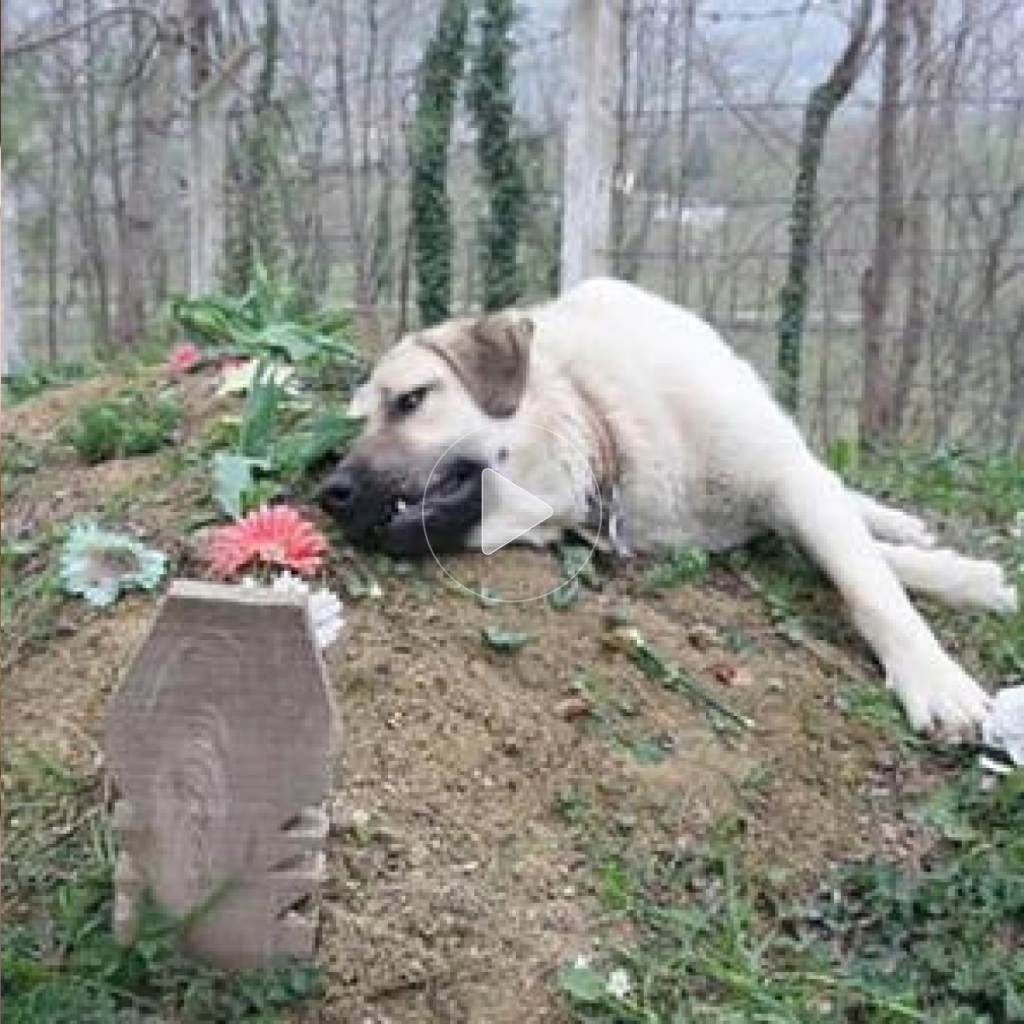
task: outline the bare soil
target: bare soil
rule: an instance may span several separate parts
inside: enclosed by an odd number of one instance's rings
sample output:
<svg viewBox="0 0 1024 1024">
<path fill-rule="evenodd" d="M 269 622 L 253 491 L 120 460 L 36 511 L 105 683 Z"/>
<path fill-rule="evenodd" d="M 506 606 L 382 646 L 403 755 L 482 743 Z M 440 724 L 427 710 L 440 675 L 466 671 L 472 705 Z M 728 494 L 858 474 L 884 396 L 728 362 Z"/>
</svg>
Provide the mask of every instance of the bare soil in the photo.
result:
<svg viewBox="0 0 1024 1024">
<path fill-rule="evenodd" d="M 328 978 L 328 995 L 303 1020 L 380 1022 L 485 1021 L 497 1024 L 563 1020 L 552 979 L 558 967 L 593 945 L 597 907 L 584 830 L 571 812 L 575 800 L 643 843 L 693 844 L 726 814 L 741 819 L 751 859 L 768 870 L 786 872 L 796 893 L 835 859 L 915 852 L 919 837 L 901 816 L 901 799 L 931 782 L 917 761 L 906 762 L 892 735 L 841 713 L 836 694 L 878 674 L 863 650 L 840 629 L 839 644 L 820 638 L 808 646 L 780 634 L 758 591 L 732 572 L 717 568 L 705 582 L 652 595 L 644 592 L 637 567 L 622 570 L 567 610 L 540 603 L 488 606 L 447 585 L 433 562 L 380 576 L 381 596 L 346 601 L 346 630 L 327 663 L 344 725 L 319 955 Z M 48 631 L 4 653 L 3 740 L 58 748 L 71 756 L 96 755 L 105 706 L 157 610 L 152 597 L 130 596 L 102 614 L 62 598 L 47 612 Z M 168 472 L 163 454 L 85 469 L 58 453 L 3 501 L 4 534 L 28 535 L 42 523 L 110 510 L 113 492 L 130 497 L 114 506 L 128 522 L 167 545 L 185 572 L 197 571 L 186 526 L 203 486 L 199 479 Z M 757 722 L 746 734 L 722 737 L 699 707 L 652 681 L 605 641 L 609 615 L 622 616 L 708 690 Z M 103 392 L 109 380 L 68 388 L 4 411 L 4 433 L 34 444 L 53 433 L 76 402 Z M 548 578 L 551 555 L 507 548 L 485 562 L 491 578 Z M 481 629 L 498 624 L 531 635 L 525 647 L 509 652 L 488 648 Z M 189 384 L 192 433 L 214 405 L 204 384 Z M 458 563 L 468 577 L 484 572 L 483 556 L 465 555 Z M 327 575 L 336 582 L 355 556 L 337 552 Z M 823 593 L 821 614 L 840 616 L 836 603 Z"/>
</svg>

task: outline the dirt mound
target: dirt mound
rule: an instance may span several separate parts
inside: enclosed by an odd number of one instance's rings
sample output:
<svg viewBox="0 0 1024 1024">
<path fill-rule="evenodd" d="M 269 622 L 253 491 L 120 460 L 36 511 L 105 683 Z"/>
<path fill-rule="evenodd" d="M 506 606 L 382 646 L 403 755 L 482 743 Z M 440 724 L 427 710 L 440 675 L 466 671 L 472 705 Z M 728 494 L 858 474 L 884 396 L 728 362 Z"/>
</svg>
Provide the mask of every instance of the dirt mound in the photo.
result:
<svg viewBox="0 0 1024 1024">
<path fill-rule="evenodd" d="M 840 713 L 836 698 L 876 672 L 857 647 L 802 642 L 780 631 L 761 594 L 730 570 L 716 569 L 702 584 L 648 594 L 637 569 L 621 570 L 566 610 L 539 603 L 489 606 L 449 586 L 433 562 L 380 573 L 380 595 L 346 600 L 346 630 L 328 665 L 344 726 L 320 956 L 328 976 L 328 996 L 312 1019 L 406 1022 L 473 1020 L 521 1023 L 561 1019 L 552 972 L 590 944 L 596 908 L 593 873 L 586 861 L 586 819 L 596 815 L 645 842 L 691 844 L 725 814 L 743 819 L 752 856 L 801 878 L 816 874 L 832 858 L 913 843 L 889 798 L 894 786 L 913 785 L 884 732 Z M 152 598 L 130 597 L 103 614 L 59 600 L 46 613 L 47 628 L 6 662 L 2 719 L 4 738 L 81 749 L 83 735 L 98 739 L 105 705 L 156 610 Z M 112 489 L 132 523 L 168 539 L 188 521 L 189 485 L 158 455 L 89 469 L 43 466 L 4 502 L 4 531 L 28 532 L 43 519 L 109 511 Z M 661 686 L 606 643 L 608 617 L 625 609 L 631 624 L 709 692 L 757 722 L 751 731 L 725 735 L 684 695 Z M 24 438 L 52 431 L 75 402 L 104 392 L 110 381 L 59 392 L 4 412 L 4 430 Z M 485 564 L 490 576 L 547 577 L 550 554 L 506 548 Z M 489 625 L 529 635 L 515 651 L 493 650 L 482 633 Z M 352 562 L 341 551 L 328 573 L 337 587 Z M 467 578 L 485 571 L 482 555 L 459 560 Z"/>
</svg>

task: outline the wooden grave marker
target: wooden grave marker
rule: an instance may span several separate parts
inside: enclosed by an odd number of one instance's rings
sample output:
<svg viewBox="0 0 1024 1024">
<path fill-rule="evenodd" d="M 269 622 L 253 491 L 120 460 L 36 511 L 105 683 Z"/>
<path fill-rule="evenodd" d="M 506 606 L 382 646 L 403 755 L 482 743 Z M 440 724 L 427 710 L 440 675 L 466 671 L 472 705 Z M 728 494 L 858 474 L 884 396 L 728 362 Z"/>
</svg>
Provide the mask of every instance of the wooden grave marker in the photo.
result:
<svg viewBox="0 0 1024 1024">
<path fill-rule="evenodd" d="M 303 597 L 262 589 L 178 580 L 172 586 L 153 627 L 112 700 L 107 717 L 107 758 L 119 792 L 113 822 L 120 849 L 115 875 L 115 936 L 128 943 L 135 933 L 139 897 L 147 888 L 161 908 L 179 917 L 204 908 L 184 932 L 184 951 L 226 968 L 255 967 L 284 956 L 312 956 L 317 924 L 316 894 L 325 872 L 324 843 L 329 825 L 323 803 L 330 793 L 337 728 L 333 705 Z"/>
</svg>

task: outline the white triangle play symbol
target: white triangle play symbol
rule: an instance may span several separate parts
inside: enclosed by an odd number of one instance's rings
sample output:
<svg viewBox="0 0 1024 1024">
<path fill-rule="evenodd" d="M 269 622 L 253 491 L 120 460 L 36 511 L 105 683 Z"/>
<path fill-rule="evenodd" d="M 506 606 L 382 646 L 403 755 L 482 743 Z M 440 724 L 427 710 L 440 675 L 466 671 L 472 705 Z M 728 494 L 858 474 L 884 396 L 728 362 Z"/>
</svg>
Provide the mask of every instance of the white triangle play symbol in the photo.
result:
<svg viewBox="0 0 1024 1024">
<path fill-rule="evenodd" d="M 485 555 L 493 554 L 525 533 L 549 519 L 553 514 L 552 507 L 510 480 L 490 468 L 485 468 L 482 474 L 480 547 Z"/>
</svg>

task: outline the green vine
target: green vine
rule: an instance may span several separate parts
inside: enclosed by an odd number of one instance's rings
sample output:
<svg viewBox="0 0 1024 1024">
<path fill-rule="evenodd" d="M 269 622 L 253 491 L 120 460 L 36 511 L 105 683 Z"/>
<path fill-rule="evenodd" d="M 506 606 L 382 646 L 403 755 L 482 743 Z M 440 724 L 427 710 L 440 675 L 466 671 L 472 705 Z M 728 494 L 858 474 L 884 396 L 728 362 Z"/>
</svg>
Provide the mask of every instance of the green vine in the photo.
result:
<svg viewBox="0 0 1024 1024">
<path fill-rule="evenodd" d="M 487 310 L 502 308 L 516 302 L 522 290 L 518 251 L 526 194 L 525 178 L 518 148 L 512 134 L 514 114 L 511 93 L 511 30 L 515 14 L 513 0 L 484 0 L 480 41 L 471 75 L 468 99 L 477 131 L 477 153 L 488 197 L 488 215 L 481 226 L 480 236 L 484 277 L 484 305 Z"/>
<path fill-rule="evenodd" d="M 264 24 L 260 32 L 263 59 L 253 96 L 251 109 L 239 137 L 235 171 L 244 181 L 236 235 L 229 243 L 229 286 L 240 290 L 246 287 L 257 263 L 261 262 L 274 273 L 282 271 L 283 256 L 279 231 L 282 221 L 281 198 L 274 186 L 274 180 L 279 174 L 278 157 L 282 144 L 278 115 L 273 105 L 280 51 L 281 30 L 278 0 L 264 0 Z"/>
<path fill-rule="evenodd" d="M 464 68 L 469 8 L 469 0 L 444 0 L 438 19 L 437 29 L 424 57 L 420 99 L 415 118 L 412 152 L 412 212 L 418 308 L 422 325 L 431 325 L 447 318 L 450 314 L 453 234 L 447 185 L 448 152 L 457 90 Z"/>
</svg>

